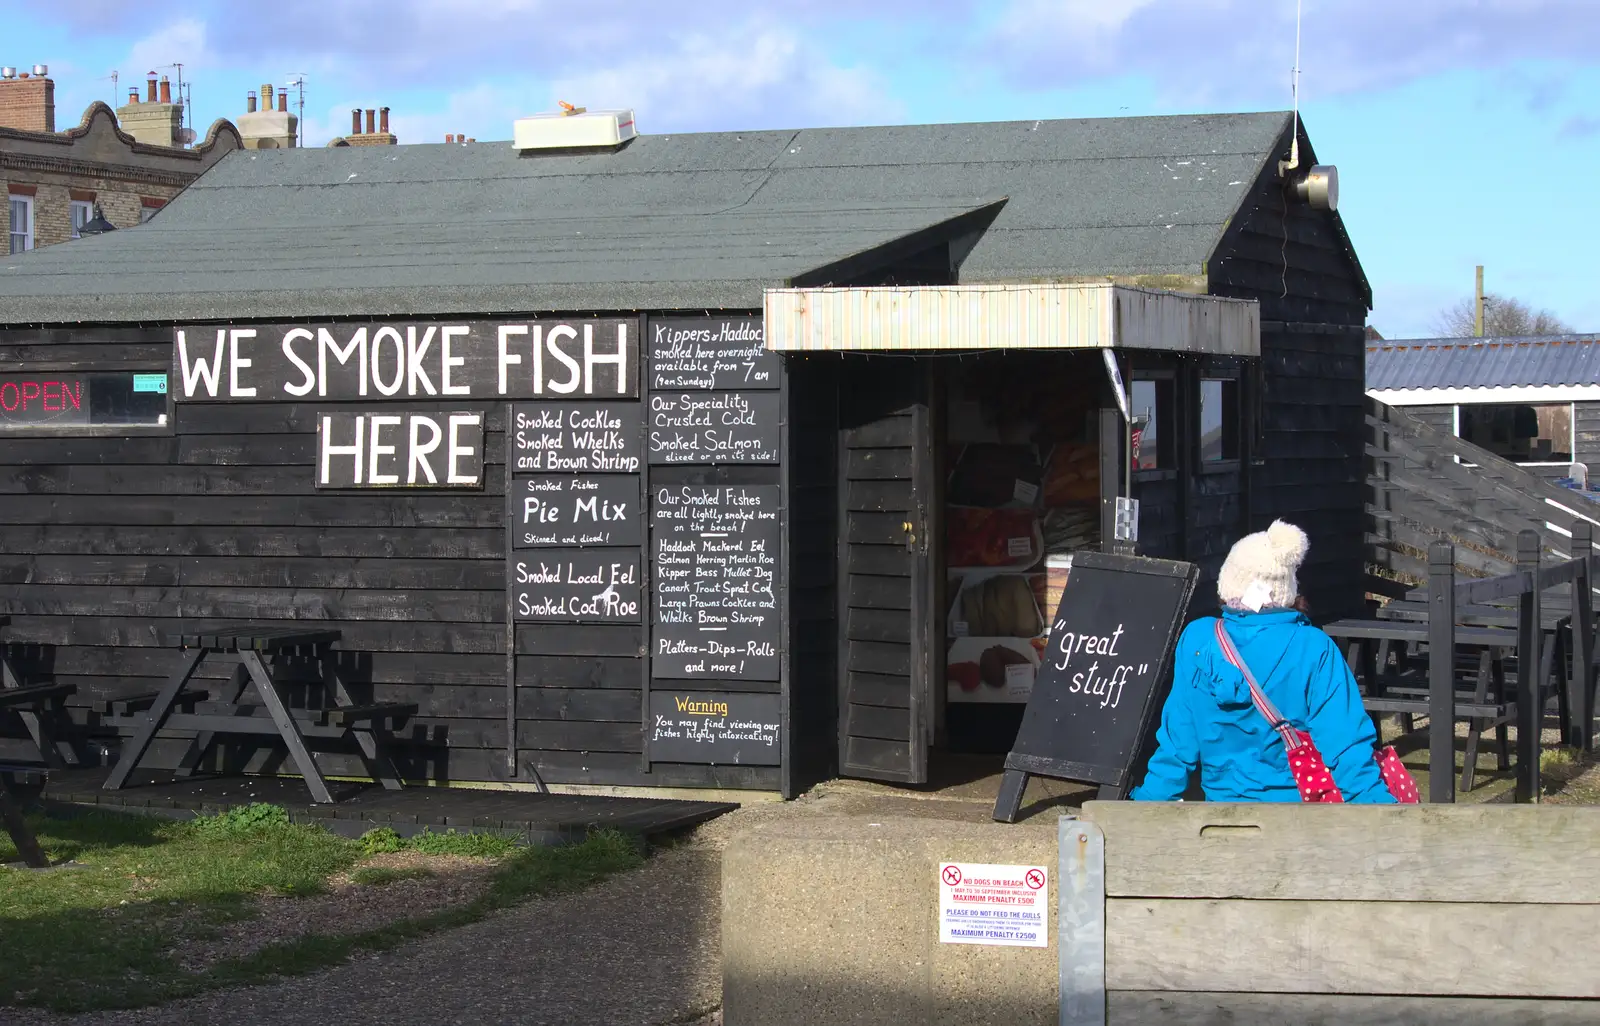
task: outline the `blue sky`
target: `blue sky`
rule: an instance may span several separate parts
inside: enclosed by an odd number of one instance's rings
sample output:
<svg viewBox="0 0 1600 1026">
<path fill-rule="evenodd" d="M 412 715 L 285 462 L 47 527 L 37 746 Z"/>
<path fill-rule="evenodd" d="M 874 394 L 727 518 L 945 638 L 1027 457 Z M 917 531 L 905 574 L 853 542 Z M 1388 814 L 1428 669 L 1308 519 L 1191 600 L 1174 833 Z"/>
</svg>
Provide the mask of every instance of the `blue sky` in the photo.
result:
<svg viewBox="0 0 1600 1026">
<path fill-rule="evenodd" d="M 305 74 L 307 142 L 315 146 L 348 129 L 350 108 L 389 106 L 401 142 L 440 142 L 447 131 L 504 140 L 516 115 L 553 108 L 558 98 L 594 107 L 631 106 L 645 132 L 1287 109 L 1294 50 L 1294 0 L 707 0 L 677 4 L 614 0 L 265 0 L 148 4 L 116 0 L 0 0 L 0 64 L 48 64 L 57 83 L 58 126 L 72 124 L 91 100 L 117 101 L 150 70 L 183 61 L 197 130 L 243 112 L 246 90 Z M 1389 338 L 1430 335 L 1440 309 L 1471 292 L 1474 264 L 1486 264 L 1488 288 L 1550 310 L 1579 330 L 1600 332 L 1600 293 L 1594 270 L 1600 216 L 1600 0 L 1305 0 L 1302 110 L 1320 159 L 1341 168 L 1341 210 L 1376 292 L 1372 323 Z"/>
</svg>

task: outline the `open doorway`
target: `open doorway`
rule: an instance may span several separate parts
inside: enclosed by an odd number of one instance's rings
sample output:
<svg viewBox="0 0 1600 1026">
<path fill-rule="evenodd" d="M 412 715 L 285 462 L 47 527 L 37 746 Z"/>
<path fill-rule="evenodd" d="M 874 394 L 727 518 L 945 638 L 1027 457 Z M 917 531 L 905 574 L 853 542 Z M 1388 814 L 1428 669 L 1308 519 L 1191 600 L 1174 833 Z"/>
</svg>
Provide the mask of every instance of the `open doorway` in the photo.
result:
<svg viewBox="0 0 1600 1026">
<path fill-rule="evenodd" d="M 976 768 L 1002 757 L 1012 745 L 1047 642 L 1049 624 L 1075 552 L 1101 548 L 1100 418 L 1105 376 L 1100 353 L 1003 351 L 943 361 L 936 397 L 943 530 L 930 554 L 945 654 L 935 673 L 935 781 L 941 760 Z"/>
</svg>

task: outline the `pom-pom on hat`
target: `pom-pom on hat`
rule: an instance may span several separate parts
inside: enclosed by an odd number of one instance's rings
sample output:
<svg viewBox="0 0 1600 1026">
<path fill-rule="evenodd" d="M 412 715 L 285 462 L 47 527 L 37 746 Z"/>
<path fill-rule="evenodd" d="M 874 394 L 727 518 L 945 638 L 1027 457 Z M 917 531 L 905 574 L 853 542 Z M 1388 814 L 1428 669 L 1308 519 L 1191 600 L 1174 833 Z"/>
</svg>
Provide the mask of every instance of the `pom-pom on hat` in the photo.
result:
<svg viewBox="0 0 1600 1026">
<path fill-rule="evenodd" d="M 1288 608 L 1294 605 L 1299 594 L 1297 572 L 1309 549 L 1309 541 L 1304 531 L 1292 524 L 1280 520 L 1272 523 L 1266 531 L 1251 534 L 1241 539 L 1232 547 L 1218 577 L 1218 596 L 1226 607 L 1254 611 L 1270 607 Z"/>
</svg>

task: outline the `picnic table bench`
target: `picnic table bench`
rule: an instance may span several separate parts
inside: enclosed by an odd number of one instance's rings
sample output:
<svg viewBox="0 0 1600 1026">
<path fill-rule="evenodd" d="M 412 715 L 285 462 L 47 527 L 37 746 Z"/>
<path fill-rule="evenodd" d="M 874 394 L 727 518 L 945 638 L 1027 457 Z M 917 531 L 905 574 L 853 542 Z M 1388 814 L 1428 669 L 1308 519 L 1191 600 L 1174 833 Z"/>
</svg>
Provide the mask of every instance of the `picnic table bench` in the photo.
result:
<svg viewBox="0 0 1600 1026">
<path fill-rule="evenodd" d="M 49 864 L 24 816 L 25 809 L 42 792 L 46 772 L 38 767 L 0 762 L 0 818 L 26 866 L 33 868 L 46 868 Z"/>
<path fill-rule="evenodd" d="M 221 628 L 193 628 L 168 636 L 168 643 L 181 650 L 175 669 L 159 692 L 108 699 L 102 703 L 105 711 L 118 711 L 134 719 L 134 733 L 104 785 L 107 790 L 121 789 L 162 728 L 197 732 L 176 770 L 180 776 L 193 772 L 219 733 L 281 738 L 316 802 L 332 804 L 335 800 L 305 741 L 309 738 L 353 741 L 370 777 L 390 790 L 402 788 L 398 773 L 379 743 L 390 738 L 390 726 L 397 727 L 418 711 L 415 703 L 355 703 L 340 675 L 331 651 L 340 638 L 340 631 L 276 624 L 250 624 Z M 329 706 L 318 709 L 291 709 L 264 658 L 308 660 L 319 668 Z M 207 658 L 234 664 L 228 683 L 204 696 L 189 685 L 197 670 Z M 253 689 L 258 704 L 241 701 Z"/>
<path fill-rule="evenodd" d="M 0 712 L 10 710 L 20 718 L 46 766 L 56 768 L 79 765 L 77 754 L 65 736 L 70 725 L 64 701 L 75 692 L 75 685 L 50 682 L 25 683 L 24 675 L 18 671 L 11 657 L 9 643 L 0 643 Z M 10 618 L 0 614 L 0 627 L 9 627 Z"/>
</svg>

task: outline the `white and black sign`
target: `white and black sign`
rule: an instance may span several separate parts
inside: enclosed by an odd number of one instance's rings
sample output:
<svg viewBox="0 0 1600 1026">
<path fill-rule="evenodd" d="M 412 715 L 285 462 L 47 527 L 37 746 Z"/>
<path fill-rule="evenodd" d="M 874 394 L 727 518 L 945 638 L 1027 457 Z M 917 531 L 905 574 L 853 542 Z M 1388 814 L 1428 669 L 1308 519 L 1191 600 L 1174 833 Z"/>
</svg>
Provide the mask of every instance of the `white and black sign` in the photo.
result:
<svg viewBox="0 0 1600 1026">
<path fill-rule="evenodd" d="M 775 392 L 671 392 L 651 393 L 648 402 L 648 439 L 649 461 L 653 465 L 688 464 L 778 463 L 779 456 L 779 395 Z"/>
<path fill-rule="evenodd" d="M 650 721 L 646 731 L 649 758 L 653 762 L 674 762 L 731 765 L 780 765 L 781 748 L 781 701 L 779 695 L 765 694 L 652 691 L 650 695 Z"/>
<path fill-rule="evenodd" d="M 316 483 L 318 488 L 481 488 L 483 484 L 484 413 L 476 411 L 434 412 L 397 411 L 378 414 L 330 413 L 319 414 Z"/>
<path fill-rule="evenodd" d="M 655 390 L 680 390 L 775 389 L 779 387 L 780 356 L 765 348 L 763 320 L 759 317 L 737 318 L 660 318 L 649 321 L 647 349 L 650 361 L 651 388 Z"/>
<path fill-rule="evenodd" d="M 176 328 L 171 392 L 178 402 L 411 400 L 424 399 L 622 398 L 639 396 L 640 363 L 636 321 L 618 318 L 563 321 L 351 324 Z"/>
<path fill-rule="evenodd" d="M 781 543 L 778 486 L 682 485 L 658 487 L 652 494 L 653 584 L 652 676 L 657 678 L 779 680 L 780 627 L 775 582 Z"/>
<path fill-rule="evenodd" d="M 640 546 L 643 540 L 639 476 L 635 475 L 544 475 L 513 478 L 508 512 L 513 548 L 612 546 Z"/>
<path fill-rule="evenodd" d="M 508 442 L 514 472 L 636 473 L 640 470 L 641 405 L 635 402 L 551 402 L 514 406 Z"/>
<path fill-rule="evenodd" d="M 598 549 L 537 550 L 511 556 L 508 566 L 513 595 L 513 616 L 518 621 L 561 621 L 591 623 L 638 623 L 641 618 L 640 572 L 638 551 Z"/>
</svg>

